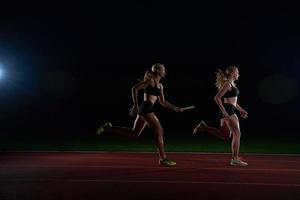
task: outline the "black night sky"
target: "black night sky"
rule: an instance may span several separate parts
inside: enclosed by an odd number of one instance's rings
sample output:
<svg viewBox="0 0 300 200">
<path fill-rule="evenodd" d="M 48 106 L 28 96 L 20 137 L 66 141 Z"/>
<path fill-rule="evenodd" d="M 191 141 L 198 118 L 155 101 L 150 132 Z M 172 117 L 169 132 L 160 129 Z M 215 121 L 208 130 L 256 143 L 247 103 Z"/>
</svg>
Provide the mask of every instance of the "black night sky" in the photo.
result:
<svg viewBox="0 0 300 200">
<path fill-rule="evenodd" d="M 249 134 L 271 136 L 275 134 L 295 135 L 299 133 L 299 99 L 300 31 L 299 25 L 300 15 L 296 6 L 292 5 L 269 4 L 207 3 L 163 3 L 156 1 L 145 3 L 138 2 L 82 3 L 42 3 L 38 1 L 0 1 L 0 66 L 3 73 L 0 83 L 0 108 L 1 134 L 51 134 L 56 135 L 71 134 L 94 135 L 97 127 L 106 121 L 112 121 L 114 125 L 132 126 L 133 119 L 127 114 L 132 105 L 131 88 L 152 64 L 159 62 L 165 64 L 167 76 L 163 81 L 166 99 L 175 105 L 182 106 L 196 105 L 196 110 L 177 113 L 157 106 L 157 115 L 166 131 L 178 134 L 183 132 L 190 133 L 195 125 L 202 120 L 212 125 L 218 125 L 218 108 L 213 98 L 217 91 L 214 85 L 216 69 L 232 65 L 238 66 L 241 74 L 240 79 L 237 83 L 240 90 L 239 104 L 249 112 L 249 119 L 241 120 L 242 132 Z"/>
</svg>

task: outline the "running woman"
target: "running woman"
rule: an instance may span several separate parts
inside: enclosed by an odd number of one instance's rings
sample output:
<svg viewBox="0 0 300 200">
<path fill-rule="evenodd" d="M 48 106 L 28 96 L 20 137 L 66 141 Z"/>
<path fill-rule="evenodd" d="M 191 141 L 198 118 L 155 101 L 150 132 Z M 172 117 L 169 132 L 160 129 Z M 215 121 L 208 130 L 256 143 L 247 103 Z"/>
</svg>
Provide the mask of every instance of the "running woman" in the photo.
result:
<svg viewBox="0 0 300 200">
<path fill-rule="evenodd" d="M 220 108 L 220 112 L 219 112 L 221 128 L 219 129 L 212 127 L 206 125 L 203 121 L 194 129 L 193 134 L 196 134 L 200 132 L 208 132 L 219 138 L 226 140 L 232 135 L 232 141 L 231 145 L 232 153 L 232 158 L 230 162 L 230 165 L 248 166 L 247 162 L 243 161 L 239 155 L 240 142 L 241 134 L 238 116 L 237 116 L 236 112 L 239 111 L 242 118 L 246 119 L 248 117 L 248 113 L 238 104 L 238 96 L 240 92 L 235 83 L 235 82 L 239 77 L 239 69 L 235 66 L 228 66 L 225 71 L 219 70 L 216 73 L 216 82 L 215 84 L 218 89 L 218 91 L 214 99 Z"/>
<path fill-rule="evenodd" d="M 151 69 L 146 71 L 144 76 L 144 80 L 138 83 L 132 87 L 132 92 L 133 106 L 130 110 L 130 115 L 133 116 L 137 115 L 132 129 L 125 127 L 118 127 L 114 126 L 109 122 L 106 123 L 98 129 L 97 133 L 100 134 L 104 132 L 110 132 L 131 137 L 135 138 L 139 136 L 147 125 L 152 129 L 155 134 L 156 138 L 156 145 L 158 149 L 159 157 L 159 164 L 164 166 L 171 167 L 176 165 L 176 162 L 169 159 L 167 159 L 164 147 L 164 132 L 159 120 L 156 116 L 154 112 L 154 106 L 157 99 L 161 105 L 172 110 L 176 112 L 183 112 L 182 108 L 176 106 L 168 102 L 165 98 L 163 90 L 163 86 L 160 82 L 162 78 L 166 77 L 166 71 L 164 65 L 159 63 L 155 63 L 151 68 Z M 143 101 L 140 105 L 138 101 L 138 92 L 144 89 L 144 97 Z"/>
</svg>

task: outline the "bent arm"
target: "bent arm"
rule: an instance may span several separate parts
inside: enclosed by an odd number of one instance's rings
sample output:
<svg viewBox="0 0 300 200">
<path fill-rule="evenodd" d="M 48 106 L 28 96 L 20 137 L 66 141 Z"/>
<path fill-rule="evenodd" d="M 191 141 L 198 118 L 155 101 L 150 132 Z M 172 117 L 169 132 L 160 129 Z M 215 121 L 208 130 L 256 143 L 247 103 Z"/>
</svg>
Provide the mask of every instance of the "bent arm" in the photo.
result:
<svg viewBox="0 0 300 200">
<path fill-rule="evenodd" d="M 224 107 L 222 100 L 222 98 L 227 91 L 228 91 L 231 86 L 230 87 L 230 83 L 226 82 L 225 82 L 223 86 L 218 92 L 214 98 L 215 101 L 221 110 L 224 115 L 227 115 L 227 112 Z"/>
<path fill-rule="evenodd" d="M 132 87 L 131 91 L 132 95 L 132 98 L 134 106 L 138 106 L 139 105 L 138 102 L 138 92 L 141 90 L 146 88 L 148 83 L 146 82 L 141 82 L 139 83 L 138 83 Z"/>
<path fill-rule="evenodd" d="M 237 111 L 238 109 L 241 113 L 241 111 L 245 111 L 237 102 L 236 105 Z"/>
</svg>

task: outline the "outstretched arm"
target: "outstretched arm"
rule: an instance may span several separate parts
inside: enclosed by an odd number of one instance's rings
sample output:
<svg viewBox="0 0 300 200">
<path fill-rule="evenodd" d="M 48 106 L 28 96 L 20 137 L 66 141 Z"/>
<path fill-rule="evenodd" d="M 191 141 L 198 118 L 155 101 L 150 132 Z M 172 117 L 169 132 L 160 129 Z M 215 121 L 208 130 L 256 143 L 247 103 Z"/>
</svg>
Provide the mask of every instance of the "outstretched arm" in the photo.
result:
<svg viewBox="0 0 300 200">
<path fill-rule="evenodd" d="M 162 84 L 160 84 L 161 92 L 160 96 L 158 97 L 159 99 L 160 104 L 165 107 L 173 110 L 177 112 L 181 112 L 183 111 L 182 108 L 176 106 L 167 101 L 164 96 L 163 88 Z"/>
</svg>

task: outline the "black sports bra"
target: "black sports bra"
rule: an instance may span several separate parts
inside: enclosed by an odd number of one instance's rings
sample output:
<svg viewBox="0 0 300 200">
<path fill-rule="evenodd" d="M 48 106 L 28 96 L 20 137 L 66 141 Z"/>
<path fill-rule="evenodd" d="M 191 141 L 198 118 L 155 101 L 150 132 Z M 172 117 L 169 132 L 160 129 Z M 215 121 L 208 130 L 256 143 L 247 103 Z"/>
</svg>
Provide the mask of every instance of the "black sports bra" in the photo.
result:
<svg viewBox="0 0 300 200">
<path fill-rule="evenodd" d="M 231 86 L 231 90 L 227 91 L 224 95 L 223 98 L 237 97 L 238 96 L 240 92 L 238 88 L 233 86 L 230 82 Z"/>
<path fill-rule="evenodd" d="M 161 88 L 158 88 L 157 85 L 153 87 L 152 86 L 148 86 L 144 89 L 144 93 L 151 95 L 158 96 L 161 94 Z"/>
</svg>

